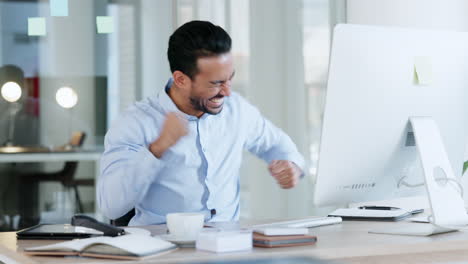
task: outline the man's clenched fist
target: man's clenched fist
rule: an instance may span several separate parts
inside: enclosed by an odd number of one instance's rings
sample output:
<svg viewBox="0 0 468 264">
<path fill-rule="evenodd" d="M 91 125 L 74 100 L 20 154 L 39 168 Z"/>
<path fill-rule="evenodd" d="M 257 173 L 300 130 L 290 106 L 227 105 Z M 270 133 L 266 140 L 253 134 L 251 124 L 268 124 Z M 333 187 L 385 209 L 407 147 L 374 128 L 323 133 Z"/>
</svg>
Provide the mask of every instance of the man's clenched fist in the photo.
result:
<svg viewBox="0 0 468 264">
<path fill-rule="evenodd" d="M 297 184 L 302 173 L 301 169 L 294 163 L 290 161 L 284 160 L 274 160 L 269 164 L 268 168 L 271 174 L 276 180 L 280 186 L 280 187 L 284 189 L 288 189 L 293 187 Z"/>
</svg>

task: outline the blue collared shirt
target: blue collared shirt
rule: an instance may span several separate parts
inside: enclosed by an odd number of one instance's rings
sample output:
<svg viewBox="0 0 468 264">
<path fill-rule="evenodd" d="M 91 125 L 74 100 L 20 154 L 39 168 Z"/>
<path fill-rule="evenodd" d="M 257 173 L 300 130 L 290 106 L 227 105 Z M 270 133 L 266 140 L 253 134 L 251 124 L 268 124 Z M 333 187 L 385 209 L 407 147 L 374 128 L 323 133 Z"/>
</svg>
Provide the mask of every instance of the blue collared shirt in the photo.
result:
<svg viewBox="0 0 468 264">
<path fill-rule="evenodd" d="M 97 191 L 98 205 L 103 214 L 110 219 L 117 219 L 135 207 L 136 215 L 130 220 L 130 225 L 144 225 L 164 223 L 166 214 L 174 212 L 200 212 L 206 214 L 206 221 L 232 221 L 239 219 L 239 198 L 240 194 L 239 173 L 244 148 L 269 163 L 273 160 L 291 160 L 304 171 L 304 160 L 291 139 L 282 131 L 262 116 L 258 110 L 239 95 L 234 92 L 229 97 L 225 97 L 223 110 L 217 115 L 204 114 L 199 118 L 182 113 L 167 94 L 171 84 L 170 80 L 165 90 L 132 106 L 112 125 L 105 137 L 105 151 L 101 160 L 101 175 L 98 180 Z M 188 134 L 182 138 L 158 159 L 149 150 L 149 145 L 158 137 L 167 113 L 176 112 L 182 114 L 188 121 Z"/>
</svg>

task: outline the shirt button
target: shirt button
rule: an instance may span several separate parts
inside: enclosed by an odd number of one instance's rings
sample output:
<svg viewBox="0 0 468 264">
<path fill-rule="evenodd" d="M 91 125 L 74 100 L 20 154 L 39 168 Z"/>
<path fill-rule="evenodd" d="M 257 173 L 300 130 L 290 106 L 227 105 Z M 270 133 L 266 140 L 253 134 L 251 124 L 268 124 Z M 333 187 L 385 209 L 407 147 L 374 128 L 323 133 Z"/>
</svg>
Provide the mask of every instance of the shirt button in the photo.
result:
<svg viewBox="0 0 468 264">
<path fill-rule="evenodd" d="M 206 148 L 202 148 L 202 151 L 205 152 L 206 152 Z"/>
</svg>

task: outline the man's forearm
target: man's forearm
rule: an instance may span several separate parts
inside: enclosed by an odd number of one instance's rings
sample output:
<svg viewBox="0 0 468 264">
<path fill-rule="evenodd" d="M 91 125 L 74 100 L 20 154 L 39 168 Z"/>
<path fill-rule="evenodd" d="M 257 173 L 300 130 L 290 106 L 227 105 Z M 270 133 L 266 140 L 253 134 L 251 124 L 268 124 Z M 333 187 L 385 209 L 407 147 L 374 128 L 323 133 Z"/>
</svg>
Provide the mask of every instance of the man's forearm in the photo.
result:
<svg viewBox="0 0 468 264">
<path fill-rule="evenodd" d="M 156 158 L 160 159 L 166 150 L 170 148 L 172 144 L 170 142 L 163 140 L 159 138 L 157 140 L 150 144 L 149 149 L 149 150 Z"/>
</svg>

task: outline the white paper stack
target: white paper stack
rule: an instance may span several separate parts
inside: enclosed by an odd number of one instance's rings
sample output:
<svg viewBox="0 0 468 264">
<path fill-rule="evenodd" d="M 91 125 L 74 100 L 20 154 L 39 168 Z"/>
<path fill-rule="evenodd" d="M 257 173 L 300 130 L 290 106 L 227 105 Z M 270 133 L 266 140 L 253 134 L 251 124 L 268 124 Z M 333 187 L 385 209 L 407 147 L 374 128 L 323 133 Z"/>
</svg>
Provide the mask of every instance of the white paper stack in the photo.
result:
<svg viewBox="0 0 468 264">
<path fill-rule="evenodd" d="M 239 230 L 231 230 L 227 231 L 214 228 L 206 228 L 201 231 L 198 235 L 196 242 L 196 248 L 200 250 L 215 252 L 219 253 L 224 252 L 243 251 L 252 249 L 252 231 L 243 229 Z"/>
</svg>

